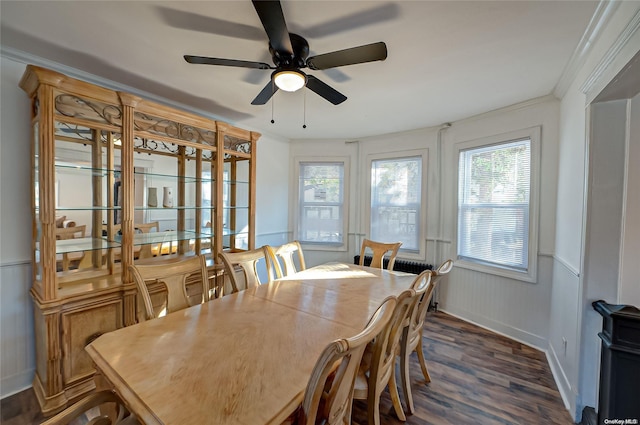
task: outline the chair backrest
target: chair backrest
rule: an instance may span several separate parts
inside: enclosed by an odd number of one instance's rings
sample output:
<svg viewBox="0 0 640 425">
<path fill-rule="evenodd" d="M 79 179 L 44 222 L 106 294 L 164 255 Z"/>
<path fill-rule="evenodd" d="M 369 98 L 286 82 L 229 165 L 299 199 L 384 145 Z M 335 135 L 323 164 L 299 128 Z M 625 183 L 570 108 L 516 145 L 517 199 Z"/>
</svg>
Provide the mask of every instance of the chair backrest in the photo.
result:
<svg viewBox="0 0 640 425">
<path fill-rule="evenodd" d="M 451 270 L 453 266 L 453 260 L 449 259 L 445 261 L 437 268 L 437 269 L 433 271 L 433 277 L 435 282 L 438 282 L 441 278 L 443 276 L 449 273 Z"/>
<path fill-rule="evenodd" d="M 414 302 L 411 307 L 405 325 L 405 330 L 406 334 L 404 337 L 405 342 L 411 350 L 415 347 L 415 343 L 417 339 L 421 339 L 421 332 L 429 305 L 435 286 L 434 280 L 432 278 L 433 275 L 431 270 L 426 270 L 416 277 L 411 287 L 416 291 L 416 296 Z"/>
<path fill-rule="evenodd" d="M 294 274 L 298 271 L 295 264 L 294 255 L 297 255 L 300 271 L 307 269 L 306 268 L 303 252 L 300 244 L 297 240 L 295 241 L 289 242 L 278 247 L 267 246 L 273 266 L 277 278 Z M 284 266 L 284 275 L 280 264 L 280 260 Z"/>
<path fill-rule="evenodd" d="M 137 250 L 138 252 L 137 258 L 149 258 L 160 254 L 160 244 L 144 244 L 144 245 L 136 247 L 137 249 L 134 249 L 134 253 Z M 155 232 L 159 232 L 159 224 L 158 220 L 153 222 L 145 223 L 134 223 L 134 229 L 144 234 L 152 233 L 150 232 L 155 229 Z"/>
<path fill-rule="evenodd" d="M 231 294 L 259 284 L 271 282 L 272 278 L 271 261 L 269 261 L 270 254 L 266 246 L 252 250 L 235 252 L 222 252 L 217 254 L 224 265 L 225 273 L 229 278 L 231 285 Z M 267 273 L 267 282 L 261 282 L 258 274 L 257 263 L 262 260 L 265 262 Z M 240 281 L 235 271 L 236 267 L 240 267 L 244 277 L 244 282 Z"/>
<path fill-rule="evenodd" d="M 406 322 L 412 303 L 415 301 L 416 293 L 414 289 L 407 289 L 400 294 L 397 298 L 397 302 L 392 317 L 387 325 L 375 339 L 373 347 L 373 352 L 369 366 L 369 381 L 368 386 L 370 394 L 376 388 L 383 388 L 387 384 L 392 373 L 394 374 L 395 360 L 403 330 L 403 326 Z"/>
<path fill-rule="evenodd" d="M 365 347 L 387 326 L 393 315 L 397 302 L 395 298 L 389 297 L 384 301 L 371 318 L 363 331 L 351 338 L 337 340 L 331 343 L 325 348 L 317 361 L 307 386 L 297 423 L 303 425 L 314 425 L 319 422 L 328 425 L 350 423 L 351 406 L 355 379 L 357 374 Z"/>
<path fill-rule="evenodd" d="M 184 259 L 172 260 L 142 265 L 138 264 L 130 265 L 129 269 L 133 276 L 145 308 L 145 318 L 149 320 L 160 316 L 155 312 L 147 284 L 158 282 L 163 283 L 167 290 L 167 302 L 164 310 L 166 314 L 189 307 L 190 303 L 186 287 L 187 277 L 197 275 L 202 284 L 202 297 L 201 302 L 209 301 L 208 275 L 204 256 L 199 255 Z"/>
<path fill-rule="evenodd" d="M 372 259 L 370 267 L 379 268 L 383 268 L 384 261 L 383 260 L 386 253 L 390 252 L 387 270 L 393 270 L 397 254 L 402 243 L 403 242 L 389 243 L 385 243 L 373 241 L 367 239 L 363 239 L 361 248 L 359 264 L 364 266 L 365 251 L 368 249 L 372 251 Z"/>
<path fill-rule="evenodd" d="M 145 223 L 138 223 L 134 224 L 134 228 L 139 230 L 143 233 L 150 233 L 153 228 L 157 232 L 159 232 L 159 224 L 158 220 L 153 222 Z"/>
<path fill-rule="evenodd" d="M 71 239 L 84 238 L 86 234 L 86 225 L 78 225 L 80 226 L 68 227 L 56 228 L 55 231 L 56 235 L 56 239 L 61 240 L 67 240 Z"/>
</svg>

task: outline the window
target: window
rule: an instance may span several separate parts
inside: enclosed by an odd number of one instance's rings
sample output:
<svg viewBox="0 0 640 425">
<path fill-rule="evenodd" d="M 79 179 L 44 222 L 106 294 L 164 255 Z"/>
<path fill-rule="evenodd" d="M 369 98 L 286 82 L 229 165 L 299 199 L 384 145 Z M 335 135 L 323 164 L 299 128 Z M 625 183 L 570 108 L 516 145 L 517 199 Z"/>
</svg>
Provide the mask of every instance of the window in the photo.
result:
<svg viewBox="0 0 640 425">
<path fill-rule="evenodd" d="M 365 202 L 366 208 L 363 212 L 364 224 L 367 233 L 365 237 L 382 242 L 402 242 L 400 250 L 402 258 L 424 261 L 426 257 L 426 191 L 427 149 L 410 150 L 371 154 L 367 155 L 368 174 L 365 184 Z"/>
<path fill-rule="evenodd" d="M 370 238 L 377 241 L 391 242 L 402 241 L 402 251 L 420 252 L 421 232 L 421 209 L 422 159 L 421 155 L 403 158 L 379 159 L 371 161 L 371 187 Z"/>
<path fill-rule="evenodd" d="M 534 191 L 534 164 L 537 162 L 537 131 L 535 131 L 525 136 L 497 143 L 464 147 L 458 150 L 458 189 L 457 256 L 461 260 L 490 268 L 497 268 L 531 276 L 535 276 L 536 239 L 534 230 L 536 221 Z"/>
<path fill-rule="evenodd" d="M 297 239 L 306 244 L 313 244 L 334 246 L 345 246 L 346 225 L 344 200 L 345 196 L 345 161 L 310 162 L 299 161 L 298 204 Z"/>
</svg>

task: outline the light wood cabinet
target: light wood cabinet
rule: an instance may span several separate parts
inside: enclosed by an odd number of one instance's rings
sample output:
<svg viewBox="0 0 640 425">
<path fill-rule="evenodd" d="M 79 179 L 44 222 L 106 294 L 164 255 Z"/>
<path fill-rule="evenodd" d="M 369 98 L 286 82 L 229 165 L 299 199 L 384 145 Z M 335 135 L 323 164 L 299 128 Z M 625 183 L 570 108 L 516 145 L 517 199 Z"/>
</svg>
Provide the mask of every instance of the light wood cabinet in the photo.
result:
<svg viewBox="0 0 640 425">
<path fill-rule="evenodd" d="M 35 307 L 36 361 L 34 389 L 44 414 L 53 414 L 95 388 L 92 365 L 83 349 L 96 336 L 137 322 L 136 289 L 127 267 L 132 263 L 162 261 L 180 256 L 204 254 L 212 270 L 218 253 L 224 250 L 255 249 L 255 154 L 259 134 L 143 99 L 128 93 L 115 91 L 71 78 L 53 71 L 29 65 L 19 85 L 32 99 L 32 139 L 33 283 L 31 292 Z"/>
</svg>

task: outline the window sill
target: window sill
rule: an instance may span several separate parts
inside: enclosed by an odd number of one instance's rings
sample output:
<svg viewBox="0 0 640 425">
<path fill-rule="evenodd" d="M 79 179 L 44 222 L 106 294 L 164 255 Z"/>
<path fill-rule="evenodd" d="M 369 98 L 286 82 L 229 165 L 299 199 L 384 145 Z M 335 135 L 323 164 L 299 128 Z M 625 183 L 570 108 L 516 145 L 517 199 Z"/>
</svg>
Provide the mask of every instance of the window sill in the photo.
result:
<svg viewBox="0 0 640 425">
<path fill-rule="evenodd" d="M 300 241 L 300 243 L 304 251 L 324 251 L 345 252 L 348 250 L 346 245 L 336 244 L 321 244 L 307 243 Z"/>
<path fill-rule="evenodd" d="M 455 262 L 455 266 L 461 268 L 498 276 L 530 283 L 535 283 L 537 282 L 535 273 L 531 272 L 532 265 L 530 263 L 530 268 L 527 272 L 521 271 L 517 271 L 512 269 L 486 265 L 463 259 L 457 259 Z"/>
</svg>

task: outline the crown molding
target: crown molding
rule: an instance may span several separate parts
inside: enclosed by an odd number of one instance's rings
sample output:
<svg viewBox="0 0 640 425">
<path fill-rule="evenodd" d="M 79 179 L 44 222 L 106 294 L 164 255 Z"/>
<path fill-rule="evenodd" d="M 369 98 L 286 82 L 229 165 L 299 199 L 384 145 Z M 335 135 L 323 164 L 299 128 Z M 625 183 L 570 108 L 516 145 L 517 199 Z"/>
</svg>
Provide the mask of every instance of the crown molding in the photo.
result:
<svg viewBox="0 0 640 425">
<path fill-rule="evenodd" d="M 553 91 L 554 95 L 560 99 L 565 95 L 580 69 L 584 64 L 595 42 L 601 34 L 603 29 L 619 6 L 619 1 L 601 0 L 598 4 L 590 21 L 573 53 L 564 69 L 560 78 Z"/>
<path fill-rule="evenodd" d="M 601 85 L 607 76 L 607 72 L 618 56 L 635 34 L 640 27 L 640 7 L 630 20 L 627 25 L 601 59 L 580 87 L 580 91 L 588 96 L 588 104 L 592 100 L 595 89 Z"/>
</svg>

